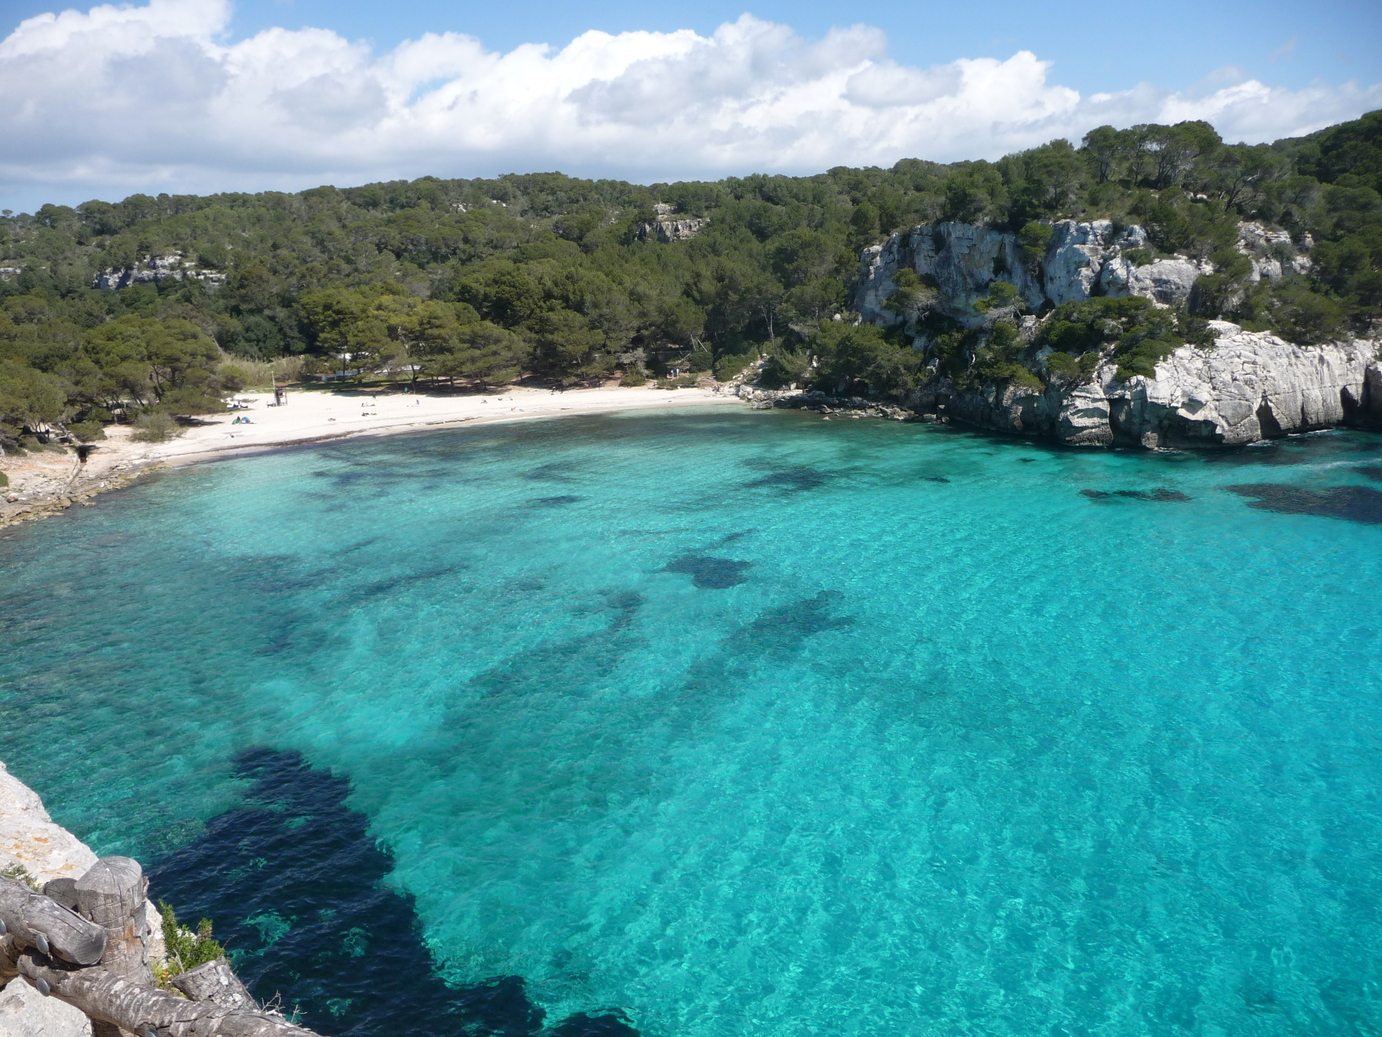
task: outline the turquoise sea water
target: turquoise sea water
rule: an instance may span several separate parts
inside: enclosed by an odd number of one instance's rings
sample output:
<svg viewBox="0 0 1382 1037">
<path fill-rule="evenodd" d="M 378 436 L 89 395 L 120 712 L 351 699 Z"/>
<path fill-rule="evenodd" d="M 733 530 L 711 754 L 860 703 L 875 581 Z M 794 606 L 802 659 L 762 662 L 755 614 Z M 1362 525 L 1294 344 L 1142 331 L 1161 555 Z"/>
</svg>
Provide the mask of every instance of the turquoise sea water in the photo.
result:
<svg viewBox="0 0 1382 1037">
<path fill-rule="evenodd" d="M 565 420 L 365 442 L 230 461 L 171 474 L 0 539 L 0 756 L 95 848 L 155 861 L 192 842 L 245 793 L 231 757 L 250 746 L 292 752 L 351 781 L 351 803 L 395 862 L 386 882 L 413 896 L 427 943 L 448 981 L 517 975 L 550 1017 L 620 1006 L 644 1035 L 1382 1034 L 1382 527 L 1375 515 L 1382 437 L 1332 432 L 1214 456 L 1064 451 L 919 425 L 830 421 L 797 413 L 720 412 Z"/>
</svg>

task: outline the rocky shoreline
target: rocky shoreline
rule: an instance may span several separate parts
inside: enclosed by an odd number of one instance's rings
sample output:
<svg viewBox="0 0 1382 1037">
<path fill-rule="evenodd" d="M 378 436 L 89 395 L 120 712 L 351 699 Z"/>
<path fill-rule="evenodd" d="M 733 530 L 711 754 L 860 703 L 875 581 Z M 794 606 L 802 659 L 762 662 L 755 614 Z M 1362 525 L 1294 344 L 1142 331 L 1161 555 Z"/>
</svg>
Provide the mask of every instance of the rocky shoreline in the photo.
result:
<svg viewBox="0 0 1382 1037">
<path fill-rule="evenodd" d="M 1267 333 L 1246 332 L 1232 323 L 1214 321 L 1215 346 L 1183 346 L 1156 365 L 1156 376 L 1118 380 L 1116 363 L 1104 363 L 1086 380 L 1056 380 L 1041 388 L 1004 381 L 990 381 L 978 389 L 958 387 L 948 379 L 937 380 L 899 399 L 832 396 L 821 391 L 769 390 L 746 384 L 737 388 L 738 396 L 757 409 L 782 408 L 815 410 L 823 415 L 961 424 L 981 430 L 1043 438 L 1072 446 L 1159 448 L 1207 448 L 1243 445 L 1264 439 L 1337 427 L 1382 430 L 1382 362 L 1377 341 L 1361 340 L 1316 346 L 1296 346 Z"/>
<path fill-rule="evenodd" d="M 1040 438 L 1071 446 L 1186 449 L 1244 445 L 1264 439 L 1337 427 L 1382 430 L 1382 342 L 1368 338 L 1310 346 L 1291 344 L 1269 333 L 1249 332 L 1229 322 L 1211 321 L 1216 343 L 1210 346 L 1184 345 L 1155 364 L 1155 375 L 1119 380 L 1117 364 L 1108 358 L 1084 378 L 1049 377 L 1044 386 L 992 379 L 974 388 L 939 377 L 900 398 L 836 396 L 820 391 L 770 390 L 748 383 L 716 387 L 713 397 L 736 398 L 756 409 L 810 409 L 828 418 L 868 418 L 960 424 L 980 430 Z M 72 452 L 34 454 L 4 465 L 12 484 L 0 493 L 0 529 L 54 515 L 177 463 L 189 463 L 235 452 L 239 443 L 202 448 L 207 452 L 175 456 L 129 442 L 129 430 L 117 428 L 82 461 Z M 330 429 L 332 437 L 417 430 L 411 424 L 400 428 Z M 313 441 L 300 435 L 252 446 L 263 450 Z"/>
<path fill-rule="evenodd" d="M 1279 436 L 1337 427 L 1382 428 L 1382 342 L 1373 336 L 1303 346 L 1226 321 L 1210 320 L 1202 345 L 1185 344 L 1158 359 L 1150 376 L 1121 370 L 1111 343 L 1083 359 L 1096 361 L 1072 376 L 1046 364 L 1053 348 L 1041 344 L 1040 331 L 1056 307 L 1104 298 L 1140 297 L 1159 310 L 1195 310 L 1200 278 L 1214 272 L 1213 264 L 1184 255 L 1156 256 L 1144 228 L 1101 220 L 1050 223 L 1045 245 L 1026 244 L 1017 234 L 981 225 L 950 222 L 922 225 L 863 251 L 855 307 L 862 321 L 893 328 L 922 352 L 933 344 L 925 313 L 944 318 L 985 342 L 999 319 L 1020 325 L 1020 377 L 947 377 L 933 359 L 920 388 L 895 402 L 925 420 L 952 421 L 984 430 L 1038 437 L 1074 446 L 1203 448 L 1242 445 Z M 1253 222 L 1239 223 L 1236 251 L 1247 261 L 1249 282 L 1272 281 L 1310 271 L 1312 242 Z M 901 306 L 893 300 L 903 273 L 926 290 Z M 995 308 L 989 295 L 1000 281 L 1013 299 Z M 781 405 L 818 407 L 820 402 L 804 397 Z"/>
</svg>

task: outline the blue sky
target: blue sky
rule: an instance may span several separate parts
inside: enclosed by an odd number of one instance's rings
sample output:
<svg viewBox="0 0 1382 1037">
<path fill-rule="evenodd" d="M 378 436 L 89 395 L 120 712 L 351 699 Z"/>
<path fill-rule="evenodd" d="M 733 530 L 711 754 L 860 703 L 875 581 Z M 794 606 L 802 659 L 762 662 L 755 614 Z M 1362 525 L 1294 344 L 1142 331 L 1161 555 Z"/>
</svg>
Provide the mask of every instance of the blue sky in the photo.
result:
<svg viewBox="0 0 1382 1037">
<path fill-rule="evenodd" d="M 1005 57 L 1022 48 L 1052 61 L 1062 83 L 1088 93 L 1126 89 L 1144 80 L 1186 88 L 1228 65 L 1278 85 L 1297 88 L 1319 77 L 1334 84 L 1351 78 L 1382 79 L 1382 2 L 1240 2 L 1202 2 L 1115 3 L 930 2 L 881 0 L 864 5 L 812 2 L 617 2 L 572 4 L 533 0 L 486 4 L 428 0 L 406 3 L 343 3 L 320 0 L 251 0 L 238 4 L 232 31 L 241 36 L 271 25 L 332 27 L 346 37 L 368 39 L 385 48 L 428 31 L 452 30 L 477 36 L 491 47 L 506 50 L 525 42 L 563 44 L 590 28 L 613 33 L 635 29 L 694 29 L 704 34 L 746 12 L 789 25 L 805 36 L 819 37 L 831 28 L 863 22 L 885 31 L 891 58 L 922 67 L 964 57 Z"/>
<path fill-rule="evenodd" d="M 629 2 L 566 4 L 526 0 L 479 4 L 425 0 L 404 4 L 302 0 L 157 0 L 69 11 L 42 0 L 0 0 L 0 140 L 0 201 L 8 208 L 148 191 L 286 188 L 420 175 L 469 176 L 544 169 L 651 181 L 763 171 L 806 172 L 836 164 L 888 164 L 900 157 L 989 158 L 1098 125 L 1208 117 L 1230 139 L 1254 140 L 1304 132 L 1382 105 L 1382 2 L 1071 4 L 877 2 L 849 7 L 819 3 Z M 474 38 L 423 42 L 424 34 L 450 32 Z"/>
</svg>

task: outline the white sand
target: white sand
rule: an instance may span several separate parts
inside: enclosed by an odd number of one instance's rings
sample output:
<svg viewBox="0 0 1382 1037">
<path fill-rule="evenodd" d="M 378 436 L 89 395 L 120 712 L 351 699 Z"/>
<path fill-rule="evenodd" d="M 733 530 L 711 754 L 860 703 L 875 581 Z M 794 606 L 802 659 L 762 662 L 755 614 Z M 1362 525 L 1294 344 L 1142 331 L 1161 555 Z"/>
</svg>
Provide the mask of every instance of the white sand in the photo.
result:
<svg viewBox="0 0 1382 1037">
<path fill-rule="evenodd" d="M 384 394 L 290 390 L 284 405 L 274 407 L 271 394 L 243 394 L 236 399 L 249 401 L 249 408 L 202 419 L 212 424 L 188 429 L 180 438 L 149 446 L 149 459 L 176 465 L 204 460 L 219 455 L 319 441 L 324 439 L 412 432 L 427 429 L 637 409 L 666 409 L 742 402 L 732 395 L 699 388 L 668 390 L 644 388 L 606 388 L 564 391 L 514 388 L 497 395 L 465 396 L 398 393 Z M 248 417 L 250 424 L 232 424 L 236 416 Z"/>
<path fill-rule="evenodd" d="M 247 408 L 200 418 L 203 423 L 164 443 L 137 443 L 130 438 L 130 428 L 108 427 L 106 440 L 97 443 L 86 464 L 78 464 L 75 454 L 38 452 L 0 459 L 0 467 L 9 477 L 10 487 L 0 492 L 0 526 L 51 513 L 123 482 L 131 476 L 154 467 L 179 466 L 245 453 L 328 440 L 582 414 L 645 409 L 667 409 L 741 403 L 731 392 L 704 388 L 669 390 L 612 387 L 555 392 L 543 389 L 511 388 L 493 396 L 361 392 L 349 389 L 289 391 L 285 405 L 274 407 L 271 393 L 243 394 L 236 399 L 248 402 Z M 249 418 L 249 424 L 233 424 L 237 415 Z"/>
</svg>

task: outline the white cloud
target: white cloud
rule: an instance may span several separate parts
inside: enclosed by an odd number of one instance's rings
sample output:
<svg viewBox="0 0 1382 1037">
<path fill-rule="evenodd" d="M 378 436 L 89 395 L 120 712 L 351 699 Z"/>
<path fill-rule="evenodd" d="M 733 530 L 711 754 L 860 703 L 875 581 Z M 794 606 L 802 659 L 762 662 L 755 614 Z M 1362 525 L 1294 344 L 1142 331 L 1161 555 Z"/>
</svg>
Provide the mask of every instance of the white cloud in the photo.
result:
<svg viewBox="0 0 1382 1037">
<path fill-rule="evenodd" d="M 1272 87 L 1229 70 L 1183 93 L 1144 84 L 1126 92 L 1086 96 L 1049 81 L 1050 64 L 1023 50 L 1004 60 L 980 57 L 922 69 L 890 61 L 882 32 L 862 25 L 833 30 L 818 42 L 803 40 L 788 27 L 745 16 L 705 37 L 688 31 L 584 34 L 562 48 L 528 44 L 502 55 L 459 33 L 428 34 L 380 56 L 327 30 L 268 30 L 233 45 L 220 42 L 230 16 L 229 0 L 151 0 L 144 7 L 103 6 L 28 19 L 0 44 L 0 186 L 7 196 L 52 196 L 281 187 L 423 175 L 488 175 L 507 170 L 549 169 L 650 180 L 764 171 L 809 172 L 840 164 L 889 164 L 906 155 L 933 159 L 992 158 L 1060 136 L 1076 139 L 1092 125 L 1208 118 L 1231 140 L 1262 140 L 1309 131 L 1382 105 L 1382 84 L 1312 85 L 1296 92 Z"/>
</svg>

